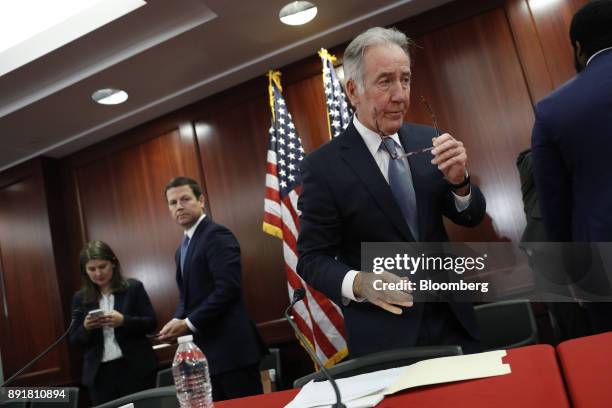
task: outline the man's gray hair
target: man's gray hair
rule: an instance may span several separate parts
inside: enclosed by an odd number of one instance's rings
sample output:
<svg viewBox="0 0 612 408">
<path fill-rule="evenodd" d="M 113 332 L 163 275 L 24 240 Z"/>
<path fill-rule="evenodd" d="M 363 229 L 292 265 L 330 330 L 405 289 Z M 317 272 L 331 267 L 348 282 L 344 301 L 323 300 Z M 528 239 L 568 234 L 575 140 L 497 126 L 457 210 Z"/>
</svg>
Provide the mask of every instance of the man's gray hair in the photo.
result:
<svg viewBox="0 0 612 408">
<path fill-rule="evenodd" d="M 412 41 L 403 33 L 395 28 L 391 28 L 373 27 L 362 33 L 352 40 L 350 44 L 346 48 L 343 59 L 343 65 L 346 81 L 353 79 L 357 87 L 358 92 L 362 93 L 364 88 L 363 67 L 363 57 L 367 48 L 373 45 L 386 44 L 393 44 L 397 45 L 404 50 L 410 58 L 410 49 L 412 45 Z"/>
</svg>

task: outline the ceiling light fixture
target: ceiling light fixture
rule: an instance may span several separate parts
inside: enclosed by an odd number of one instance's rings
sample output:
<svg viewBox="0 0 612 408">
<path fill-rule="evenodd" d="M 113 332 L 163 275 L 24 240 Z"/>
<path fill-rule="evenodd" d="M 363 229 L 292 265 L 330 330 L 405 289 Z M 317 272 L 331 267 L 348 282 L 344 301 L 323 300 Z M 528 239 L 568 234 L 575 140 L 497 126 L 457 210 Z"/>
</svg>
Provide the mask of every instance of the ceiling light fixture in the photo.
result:
<svg viewBox="0 0 612 408">
<path fill-rule="evenodd" d="M 279 13 L 279 18 L 282 23 L 289 25 L 302 25 L 307 23 L 314 19 L 317 14 L 317 7 L 312 3 L 308 1 L 293 1 L 282 8 Z"/>
<path fill-rule="evenodd" d="M 120 104 L 124 102 L 128 99 L 128 94 L 124 90 L 111 88 L 106 88 L 95 91 L 90 97 L 96 102 L 103 105 L 115 105 Z"/>
<path fill-rule="evenodd" d="M 144 0 L 55 0 L 51 1 L 33 0 L 0 0 L 0 76 L 12 71 L 45 55 L 121 17 L 147 4 Z"/>
</svg>

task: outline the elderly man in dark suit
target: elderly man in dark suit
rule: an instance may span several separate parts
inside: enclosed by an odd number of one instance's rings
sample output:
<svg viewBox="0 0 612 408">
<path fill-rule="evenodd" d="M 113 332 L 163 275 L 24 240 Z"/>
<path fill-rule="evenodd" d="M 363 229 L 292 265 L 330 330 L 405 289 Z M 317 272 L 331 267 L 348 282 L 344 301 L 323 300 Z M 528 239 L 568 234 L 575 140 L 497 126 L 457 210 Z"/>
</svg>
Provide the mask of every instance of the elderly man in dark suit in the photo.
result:
<svg viewBox="0 0 612 408">
<path fill-rule="evenodd" d="M 612 241 L 612 167 L 609 162 L 609 153 L 612 148 L 612 1 L 608 0 L 590 1 L 576 13 L 571 22 L 570 37 L 575 52 L 575 65 L 579 74 L 536 105 L 536 119 L 532 136 L 532 145 L 535 180 L 548 239 L 557 242 L 577 241 L 582 242 Z M 586 303 L 594 330 L 598 332 L 612 329 L 612 304 Z"/>
<path fill-rule="evenodd" d="M 195 343 L 202 349 L 209 363 L 214 400 L 231 399 L 261 393 L 262 389 L 258 366 L 265 349 L 253 322 L 248 315 L 242 294 L 241 279 L 240 246 L 234 235 L 226 228 L 213 222 L 204 212 L 204 197 L 198 183 L 188 177 L 176 177 L 167 184 L 165 193 L 171 215 L 185 232 L 181 245 L 175 255 L 177 268 L 176 277 L 180 295 L 180 301 L 173 319 L 160 330 L 160 340 L 171 339 L 187 334 L 193 333 Z"/>
<path fill-rule="evenodd" d="M 411 64 L 408 38 L 396 29 L 373 28 L 357 36 L 348 46 L 344 55 L 347 94 L 356 111 L 353 121 L 341 135 L 307 156 L 303 163 L 303 189 L 299 199 L 301 230 L 298 241 L 299 258 L 298 271 L 307 282 L 343 307 L 350 355 L 354 357 L 384 350 L 416 345 L 460 344 L 466 352 L 479 351 L 478 332 L 472 305 L 467 303 L 413 303 L 411 295 L 403 291 L 374 290 L 374 279 L 395 283 L 401 278 L 387 272 L 377 275 L 360 270 L 360 243 L 371 241 L 385 242 L 408 241 L 436 242 L 449 240 L 443 224 L 443 215 L 459 225 L 476 226 L 485 215 L 485 200 L 479 189 L 471 183 L 466 168 L 467 154 L 463 144 L 447 133 L 438 136 L 436 130 L 427 126 L 404 123 L 410 96 Z M 431 147 L 433 142 L 433 150 L 405 157 L 404 153 Z"/>
</svg>

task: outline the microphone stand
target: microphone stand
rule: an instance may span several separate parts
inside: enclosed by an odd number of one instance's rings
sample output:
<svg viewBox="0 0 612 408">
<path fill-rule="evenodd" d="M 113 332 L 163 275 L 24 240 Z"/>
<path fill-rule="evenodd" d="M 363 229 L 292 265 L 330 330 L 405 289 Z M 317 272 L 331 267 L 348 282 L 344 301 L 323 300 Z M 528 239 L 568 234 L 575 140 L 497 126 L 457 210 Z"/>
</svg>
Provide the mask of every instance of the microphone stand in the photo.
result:
<svg viewBox="0 0 612 408">
<path fill-rule="evenodd" d="M 294 295 L 292 301 L 285 311 L 284 315 L 294 331 L 299 340 L 303 345 L 310 357 L 318 364 L 326 378 L 332 385 L 336 398 L 336 402 L 333 406 L 333 408 L 347 408 L 342 402 L 339 389 L 336 382 L 325 367 L 324 365 L 315 352 L 308 347 L 308 341 L 299 329 L 288 312 L 300 301 L 305 297 L 305 288 L 299 288 L 294 291 Z"/>
<path fill-rule="evenodd" d="M 81 310 L 75 309 L 72 315 L 72 319 L 68 328 L 58 339 L 45 350 L 26 365 L 14 374 L 3 383 L 0 386 L 0 388 L 4 387 L 32 366 L 50 351 L 58 345 L 68 334 L 71 330 L 77 318 L 82 312 Z"/>
</svg>

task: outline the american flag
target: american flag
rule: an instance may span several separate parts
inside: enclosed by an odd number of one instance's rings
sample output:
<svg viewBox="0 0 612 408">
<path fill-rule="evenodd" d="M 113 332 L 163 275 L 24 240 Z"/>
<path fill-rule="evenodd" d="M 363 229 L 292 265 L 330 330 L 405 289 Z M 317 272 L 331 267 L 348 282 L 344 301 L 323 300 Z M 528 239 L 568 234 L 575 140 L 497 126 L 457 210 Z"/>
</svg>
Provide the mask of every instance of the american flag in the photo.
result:
<svg viewBox="0 0 612 408">
<path fill-rule="evenodd" d="M 329 54 L 325 48 L 321 48 L 318 54 L 321 58 L 322 63 L 323 83 L 325 92 L 329 133 L 331 138 L 338 137 L 348 125 L 350 123 L 352 112 L 347 102 L 343 89 L 337 76 L 333 65 L 336 60 L 335 56 Z"/>
<path fill-rule="evenodd" d="M 343 316 L 338 306 L 322 294 L 306 284 L 296 272 L 298 255 L 297 250 L 297 239 L 299 231 L 299 214 L 297 203 L 301 188 L 301 176 L 300 165 L 305 153 L 282 94 L 279 71 L 269 71 L 269 83 L 270 104 L 272 112 L 272 123 L 269 130 L 270 138 L 267 161 L 266 187 L 263 230 L 268 233 L 283 240 L 283 250 L 288 287 L 289 299 L 293 297 L 294 290 L 303 287 L 306 291 L 306 296 L 302 302 L 298 302 L 293 310 L 294 321 L 311 344 L 302 345 L 313 349 L 328 368 L 344 358 L 347 354 Z"/>
</svg>

